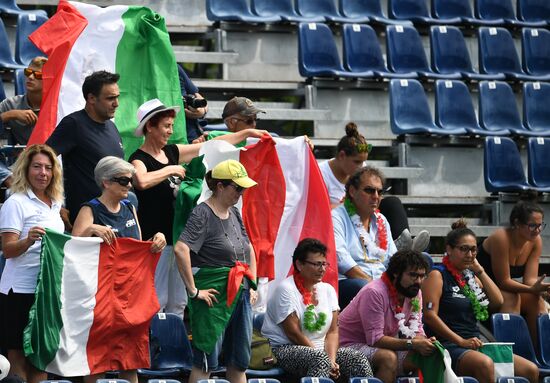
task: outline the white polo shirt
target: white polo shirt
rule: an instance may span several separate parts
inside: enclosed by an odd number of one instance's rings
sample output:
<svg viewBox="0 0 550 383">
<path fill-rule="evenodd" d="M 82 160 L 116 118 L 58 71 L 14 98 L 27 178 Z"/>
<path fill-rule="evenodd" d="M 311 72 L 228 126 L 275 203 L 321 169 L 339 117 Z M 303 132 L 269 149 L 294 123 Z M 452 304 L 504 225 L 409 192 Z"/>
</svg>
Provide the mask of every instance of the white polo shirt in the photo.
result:
<svg viewBox="0 0 550 383">
<path fill-rule="evenodd" d="M 2 206 L 0 210 L 0 233 L 13 233 L 18 234 L 20 239 L 27 237 L 30 229 L 35 226 L 52 229 L 60 232 L 64 232 L 64 225 L 60 215 L 61 201 L 53 202 L 51 208 L 43 202 L 29 189 L 26 193 L 16 193 L 10 196 Z M 35 292 L 40 265 L 41 241 L 36 241 L 26 252 L 17 257 L 7 259 L 0 282 L 0 293 L 7 295 L 11 288 L 16 293 L 26 293 L 31 294 Z"/>
</svg>

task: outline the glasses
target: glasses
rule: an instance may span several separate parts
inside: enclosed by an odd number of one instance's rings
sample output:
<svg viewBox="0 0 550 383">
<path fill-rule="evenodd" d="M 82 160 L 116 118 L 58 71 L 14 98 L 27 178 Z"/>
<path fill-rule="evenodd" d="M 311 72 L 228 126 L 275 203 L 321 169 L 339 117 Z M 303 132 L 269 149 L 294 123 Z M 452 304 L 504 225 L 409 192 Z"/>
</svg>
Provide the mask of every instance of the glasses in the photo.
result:
<svg viewBox="0 0 550 383">
<path fill-rule="evenodd" d="M 31 77 L 29 76 L 34 75 L 34 78 L 40 80 L 42 79 L 42 71 L 36 71 L 29 68 L 25 68 L 24 71 L 24 75 L 27 77 Z"/>
<path fill-rule="evenodd" d="M 409 272 L 407 273 L 410 278 L 414 280 L 419 280 L 417 279 L 423 280 L 427 278 L 427 275 L 428 274 L 424 273 Z"/>
<path fill-rule="evenodd" d="M 238 121 L 244 122 L 247 125 L 252 125 L 256 123 L 261 119 L 257 118 L 251 118 L 247 119 L 233 118 L 234 119 Z"/>
<path fill-rule="evenodd" d="M 228 183 L 230 184 L 227 184 L 227 186 L 232 186 L 235 190 L 235 191 L 239 193 L 243 192 L 245 188 L 236 184 L 232 183 Z"/>
<path fill-rule="evenodd" d="M 471 246 L 471 247 L 467 245 L 461 245 L 459 246 L 455 246 L 455 248 L 456 248 L 465 255 L 469 252 L 471 252 L 472 255 L 476 255 L 478 251 L 478 250 L 477 246 Z"/>
<path fill-rule="evenodd" d="M 130 183 L 132 179 L 133 178 L 127 177 L 113 177 L 109 180 L 112 182 L 115 182 L 122 186 L 128 186 Z"/>
<path fill-rule="evenodd" d="M 357 148 L 358 153 L 362 153 L 367 152 L 365 153 L 370 153 L 372 149 L 372 144 L 366 144 L 368 143 L 363 144 L 361 143 L 356 145 L 356 150 Z"/>
<path fill-rule="evenodd" d="M 381 196 L 390 190 L 390 188 L 384 189 L 385 188 L 379 189 L 372 187 L 368 186 L 363 189 L 363 191 L 366 193 L 372 195 L 376 192 Z"/>
<path fill-rule="evenodd" d="M 318 269 L 326 268 L 330 266 L 330 263 L 328 262 L 323 262 L 321 261 L 317 262 L 313 262 L 305 260 L 304 259 L 303 263 L 306 263 L 311 265 L 317 268 Z"/>
<path fill-rule="evenodd" d="M 529 223 L 525 224 L 529 230 L 529 231 L 534 232 L 538 230 L 542 231 L 541 232 L 545 229 L 546 225 L 546 223 L 542 222 L 541 224 L 531 223 Z"/>
</svg>

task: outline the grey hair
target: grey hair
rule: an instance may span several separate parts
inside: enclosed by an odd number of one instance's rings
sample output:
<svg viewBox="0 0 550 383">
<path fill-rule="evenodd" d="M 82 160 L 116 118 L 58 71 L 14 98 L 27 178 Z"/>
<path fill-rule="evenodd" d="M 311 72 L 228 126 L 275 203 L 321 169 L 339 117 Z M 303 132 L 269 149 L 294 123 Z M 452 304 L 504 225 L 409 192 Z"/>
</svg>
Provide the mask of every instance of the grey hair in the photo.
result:
<svg viewBox="0 0 550 383">
<path fill-rule="evenodd" d="M 133 176 L 136 172 L 134 166 L 120 158 L 112 156 L 106 156 L 99 161 L 96 166 L 94 170 L 94 177 L 96 182 L 99 187 L 103 190 L 103 181 L 113 178 L 125 173 L 129 173 Z"/>
</svg>

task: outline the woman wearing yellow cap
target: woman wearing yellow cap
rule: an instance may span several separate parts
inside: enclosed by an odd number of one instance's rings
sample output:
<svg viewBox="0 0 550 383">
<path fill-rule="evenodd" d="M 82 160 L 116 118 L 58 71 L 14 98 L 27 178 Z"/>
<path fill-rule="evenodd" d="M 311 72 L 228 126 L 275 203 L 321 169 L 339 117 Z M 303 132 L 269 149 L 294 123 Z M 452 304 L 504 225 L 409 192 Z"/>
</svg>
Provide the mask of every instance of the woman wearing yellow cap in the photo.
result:
<svg viewBox="0 0 550 383">
<path fill-rule="evenodd" d="M 209 377 L 211 371 L 218 367 L 218 357 L 223 350 L 228 379 L 233 383 L 242 383 L 246 381 L 245 371 L 249 363 L 252 332 L 252 314 L 250 302 L 250 286 L 255 288 L 256 270 L 255 254 L 244 227 L 239 211 L 235 206 L 245 189 L 256 185 L 256 182 L 249 178 L 243 165 L 234 160 L 227 160 L 220 163 L 207 173 L 205 179 L 212 195 L 209 199 L 195 207 L 188 220 L 185 228 L 175 246 L 176 261 L 189 295 L 189 308 L 193 340 L 193 368 L 189 379 L 190 383 Z M 198 272 L 193 276 L 192 268 L 199 268 Z"/>
</svg>

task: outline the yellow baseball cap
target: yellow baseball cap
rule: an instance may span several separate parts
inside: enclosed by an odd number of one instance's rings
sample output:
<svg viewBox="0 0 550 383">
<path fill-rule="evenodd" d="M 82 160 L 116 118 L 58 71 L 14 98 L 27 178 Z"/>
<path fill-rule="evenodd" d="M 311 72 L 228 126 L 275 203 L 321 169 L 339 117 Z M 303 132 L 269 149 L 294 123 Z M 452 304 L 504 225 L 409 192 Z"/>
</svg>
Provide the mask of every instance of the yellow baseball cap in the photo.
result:
<svg viewBox="0 0 550 383">
<path fill-rule="evenodd" d="M 226 160 L 221 162 L 212 169 L 212 178 L 216 179 L 227 180 L 231 180 L 241 187 L 245 188 L 249 188 L 258 184 L 248 176 L 246 170 L 243 165 L 239 162 L 235 160 Z"/>
</svg>

